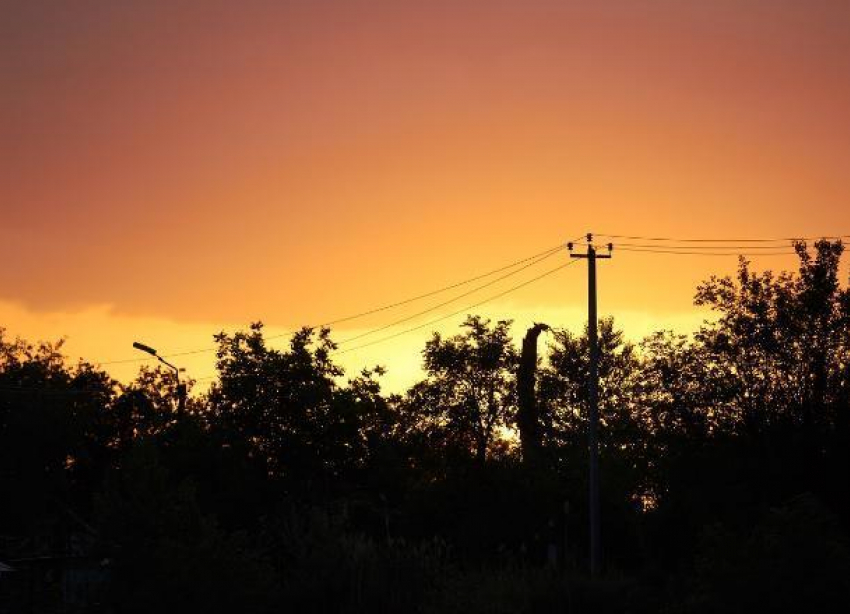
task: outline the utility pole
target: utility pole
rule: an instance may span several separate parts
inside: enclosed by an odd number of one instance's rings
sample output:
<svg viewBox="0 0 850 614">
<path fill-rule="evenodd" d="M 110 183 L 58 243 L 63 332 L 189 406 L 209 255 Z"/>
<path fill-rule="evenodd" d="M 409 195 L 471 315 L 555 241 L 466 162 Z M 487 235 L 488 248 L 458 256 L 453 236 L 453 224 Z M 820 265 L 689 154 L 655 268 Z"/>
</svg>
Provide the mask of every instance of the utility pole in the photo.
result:
<svg viewBox="0 0 850 614">
<path fill-rule="evenodd" d="M 587 233 L 587 254 L 571 254 L 571 258 L 583 258 L 588 260 L 588 325 L 589 355 L 588 406 L 589 488 L 590 543 L 590 576 L 598 576 L 601 570 L 602 560 L 601 535 L 598 429 L 598 367 L 599 357 L 597 325 L 598 321 L 597 312 L 596 260 L 611 258 L 612 244 L 608 244 L 608 254 L 598 255 L 592 242 L 593 238 L 592 233 Z M 569 242 L 568 247 L 571 252 L 574 245 Z"/>
</svg>

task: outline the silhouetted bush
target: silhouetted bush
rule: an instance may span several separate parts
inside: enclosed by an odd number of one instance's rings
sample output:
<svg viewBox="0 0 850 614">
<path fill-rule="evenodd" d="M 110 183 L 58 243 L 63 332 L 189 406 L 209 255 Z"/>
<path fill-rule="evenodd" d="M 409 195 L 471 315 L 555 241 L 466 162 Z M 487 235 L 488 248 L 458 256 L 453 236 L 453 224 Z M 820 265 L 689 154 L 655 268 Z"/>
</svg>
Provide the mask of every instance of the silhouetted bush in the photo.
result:
<svg viewBox="0 0 850 614">
<path fill-rule="evenodd" d="M 717 525 L 708 527 L 696 559 L 693 578 L 686 583 L 680 603 L 671 609 L 676 612 L 700 613 L 773 612 L 806 612 L 813 613 L 844 612 L 850 603 L 850 551 L 846 537 L 840 529 L 834 516 L 813 496 L 806 494 L 768 512 L 746 536 Z"/>
<path fill-rule="evenodd" d="M 501 567 L 454 573 L 445 577 L 431 594 L 423 612 L 428 614 L 620 614 L 654 612 L 651 601 L 639 591 L 633 579 L 612 577 L 602 580 L 592 580 L 550 568 L 530 567 L 508 565 Z"/>
<path fill-rule="evenodd" d="M 437 579 L 446 573 L 448 554 L 447 545 L 437 540 L 416 544 L 409 544 L 402 540 L 379 541 L 359 533 L 346 531 L 344 518 L 314 509 L 299 513 L 294 511 L 282 522 L 277 523 L 272 530 L 283 586 L 283 603 L 296 612 L 338 613 L 394 613 L 415 612 Z"/>
</svg>

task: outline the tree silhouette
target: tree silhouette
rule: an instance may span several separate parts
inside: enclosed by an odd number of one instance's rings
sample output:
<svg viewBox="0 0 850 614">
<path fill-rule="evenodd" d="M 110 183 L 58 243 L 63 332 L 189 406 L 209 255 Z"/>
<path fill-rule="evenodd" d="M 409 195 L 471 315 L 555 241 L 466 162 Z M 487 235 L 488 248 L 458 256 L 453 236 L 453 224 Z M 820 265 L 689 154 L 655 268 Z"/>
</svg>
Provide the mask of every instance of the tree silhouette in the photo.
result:
<svg viewBox="0 0 850 614">
<path fill-rule="evenodd" d="M 184 415 L 177 415 L 174 373 L 142 368 L 134 382 L 123 386 L 89 363 L 68 364 L 60 343 L 31 344 L 0 334 L 0 562 L 12 561 L 19 575 L 0 578 L 0 611 L 71 611 L 69 577 L 99 577 L 105 587 L 80 611 L 312 611 L 327 612 L 492 611 L 495 602 L 508 611 L 750 611 L 755 609 L 825 611 L 847 591 L 850 496 L 845 485 L 850 456 L 850 291 L 838 281 L 842 244 L 820 240 L 812 248 L 798 242 L 799 269 L 794 272 L 758 272 L 743 258 L 735 275 L 709 278 L 697 288 L 695 302 L 714 312 L 692 335 L 661 331 L 632 343 L 610 318 L 599 321 L 602 509 L 606 558 L 617 572 L 595 583 L 581 578 L 586 542 L 588 343 L 586 333 L 554 327 L 547 357 L 536 360 L 536 333 L 526 336 L 522 362 L 507 321 L 469 315 L 454 336 L 434 333 L 422 351 L 425 377 L 400 396 L 383 394 L 380 366 L 348 377 L 336 363 L 330 329 L 301 329 L 280 349 L 270 346 L 259 322 L 239 333 L 216 335 L 218 379 L 206 394 L 194 394 Z"/>
<path fill-rule="evenodd" d="M 517 360 L 517 354 L 509 338 L 510 321 L 500 321 L 491 326 L 490 321 L 477 316 L 469 316 L 461 326 L 465 333 L 445 339 L 437 332 L 426 344 L 423 354 L 423 363 L 427 378 L 413 387 L 408 396 L 408 405 L 421 414 L 423 425 L 441 445 L 471 451 L 478 464 L 485 462 L 488 452 L 493 452 L 502 428 L 508 426 L 515 408 L 515 384 L 513 376 Z"/>
</svg>

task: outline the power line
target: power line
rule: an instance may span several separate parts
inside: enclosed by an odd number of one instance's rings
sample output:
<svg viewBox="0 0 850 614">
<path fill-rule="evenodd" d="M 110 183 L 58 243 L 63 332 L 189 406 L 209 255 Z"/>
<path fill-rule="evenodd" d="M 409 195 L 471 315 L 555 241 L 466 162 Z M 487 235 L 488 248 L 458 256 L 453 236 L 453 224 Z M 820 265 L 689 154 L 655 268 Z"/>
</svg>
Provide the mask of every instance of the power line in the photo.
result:
<svg viewBox="0 0 850 614">
<path fill-rule="evenodd" d="M 782 255 L 787 256 L 795 255 L 797 253 L 793 251 L 757 252 L 736 252 L 732 251 L 726 252 L 696 251 L 691 251 L 668 249 L 641 248 L 619 247 L 615 244 L 615 249 L 626 252 L 659 254 L 676 255 L 716 256 L 760 256 L 778 256 Z"/>
<path fill-rule="evenodd" d="M 0 386 L 0 393 L 15 393 L 24 394 L 47 395 L 98 395 L 106 393 L 101 390 L 73 389 L 61 389 L 50 387 L 29 387 L 21 386 L 17 387 L 5 386 Z"/>
<path fill-rule="evenodd" d="M 517 285 L 453 312 L 419 325 L 405 329 L 370 342 L 336 352 L 337 355 L 351 352 L 378 344 L 441 322 L 502 297 L 525 287 L 572 265 L 577 261 L 571 260 L 523 282 Z M 201 381 L 214 379 L 219 377 L 219 373 L 198 378 L 194 381 Z"/>
<path fill-rule="evenodd" d="M 558 253 L 557 251 L 553 251 L 523 266 L 497 278 L 429 308 L 382 326 L 370 330 L 339 342 L 341 344 L 345 344 L 388 329 L 417 318 L 466 297 L 506 279 L 542 262 Z"/>
<path fill-rule="evenodd" d="M 634 248 L 659 249 L 680 249 L 696 251 L 710 250 L 721 250 L 733 252 L 736 250 L 776 250 L 784 248 L 794 251 L 792 245 L 771 244 L 769 245 L 759 244 L 755 245 L 707 244 L 688 245 L 668 244 L 654 244 L 623 242 L 615 242 L 614 245 L 621 248 L 629 247 Z"/>
<path fill-rule="evenodd" d="M 611 242 L 610 244 L 619 251 L 680 255 L 731 256 L 759 256 L 792 255 L 797 253 L 796 249 L 791 245 L 770 244 L 772 245 L 710 244 L 682 245 L 666 243 L 651 244 L 627 242 Z M 653 240 L 649 237 L 644 240 Z"/>
<path fill-rule="evenodd" d="M 142 358 L 132 358 L 108 361 L 96 363 L 101 366 L 106 365 L 126 364 L 146 362 L 157 359 L 154 357 L 146 357 Z M 162 354 L 162 358 L 170 358 L 215 351 L 216 347 L 208 347 L 190 350 L 166 354 Z"/>
<path fill-rule="evenodd" d="M 342 350 L 336 354 L 342 354 L 368 347 L 429 326 L 438 323 L 455 316 L 497 299 L 531 284 L 539 280 L 565 268 L 573 264 L 576 261 L 570 261 L 560 265 L 526 281 L 464 308 L 417 326 L 409 328 L 381 338 L 355 347 Z"/>
<path fill-rule="evenodd" d="M 218 349 L 214 346 L 208 347 L 160 355 L 164 358 L 171 358 L 210 352 Z M 135 358 L 111 361 L 96 363 L 100 365 L 109 365 L 145 362 L 157 359 L 154 357 L 146 357 L 144 358 Z M 274 336 L 281 336 L 285 334 L 290 334 L 292 332 Z"/>
<path fill-rule="evenodd" d="M 811 237 L 756 238 L 682 238 L 660 237 L 652 237 L 629 235 L 620 235 L 599 233 L 595 233 L 595 236 L 613 239 L 638 240 L 642 241 L 665 242 L 700 243 L 771 243 L 801 241 L 832 240 L 837 240 L 850 239 L 850 235 L 842 235 Z"/>
<path fill-rule="evenodd" d="M 533 264 L 550 256 L 563 248 L 563 244 L 559 244 L 536 254 L 511 263 L 485 273 L 476 276 L 408 299 L 335 320 L 330 321 L 319 325 L 321 327 L 334 325 L 387 310 L 396 307 L 401 306 L 460 287 L 531 261 Z M 523 267 L 521 270 L 528 267 Z"/>
<path fill-rule="evenodd" d="M 627 243 L 617 244 L 617 249 L 628 252 L 680 255 L 727 256 L 768 256 L 793 255 L 794 251 L 768 251 L 778 249 L 780 245 L 740 245 L 757 243 L 772 244 L 795 241 L 811 241 L 819 239 L 843 240 L 850 239 L 850 235 L 839 235 L 819 237 L 761 238 L 692 238 L 650 237 L 634 235 L 621 235 L 598 233 L 596 237 L 660 243 L 656 246 L 637 243 Z M 319 324 L 318 327 L 326 327 L 350 321 L 405 305 L 452 290 L 521 265 L 526 265 L 515 271 L 433 307 L 343 341 L 345 343 L 382 331 L 430 312 L 515 274 L 555 254 L 563 246 L 557 245 L 535 254 L 458 282 L 405 299 Z M 216 345 L 165 354 L 168 358 L 185 356 L 216 351 Z M 101 362 L 99 366 L 148 362 L 151 358 L 129 358 Z M 265 338 L 272 339 L 293 335 L 296 331 L 291 330 Z M 756 253 L 728 250 L 761 250 Z M 684 243 L 692 245 L 675 245 L 675 243 Z M 723 245 L 699 245 L 717 243 Z"/>
<path fill-rule="evenodd" d="M 353 320 L 401 306 L 463 286 L 526 263 L 550 256 L 562 248 L 563 243 L 532 255 L 461 281 L 406 299 L 319 324 L 318 327 L 325 327 Z M 177 357 L 215 351 L 218 347 L 212 346 L 179 352 L 163 354 L 165 358 Z M 149 361 L 153 358 L 130 358 L 100 362 L 99 365 L 108 365 L 138 363 Z M 292 335 L 297 331 L 290 330 L 286 332 L 266 337 L 267 340 Z"/>
</svg>

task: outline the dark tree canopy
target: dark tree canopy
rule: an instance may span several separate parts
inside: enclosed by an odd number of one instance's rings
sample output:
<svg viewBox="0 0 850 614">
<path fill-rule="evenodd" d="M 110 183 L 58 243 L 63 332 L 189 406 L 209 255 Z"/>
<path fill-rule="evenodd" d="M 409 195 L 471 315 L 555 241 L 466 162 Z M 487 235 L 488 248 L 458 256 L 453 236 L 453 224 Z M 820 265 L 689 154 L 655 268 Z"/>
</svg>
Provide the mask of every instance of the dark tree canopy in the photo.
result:
<svg viewBox="0 0 850 614">
<path fill-rule="evenodd" d="M 422 351 L 423 378 L 399 396 L 381 390 L 382 366 L 347 377 L 335 361 L 331 330 L 302 328 L 281 349 L 269 341 L 260 322 L 232 335 L 216 335 L 218 378 L 206 392 L 192 394 L 185 414 L 177 411 L 177 382 L 170 370 L 142 369 L 132 383 L 123 386 L 93 364 L 66 362 L 60 342 L 33 345 L 0 332 L 0 559 L 18 575 L 0 574 L 0 611 L 71 612 L 201 611 L 434 612 L 629 612 L 827 611 L 850 590 L 850 502 L 845 471 L 850 464 L 850 291 L 839 278 L 842 244 L 823 240 L 810 247 L 798 243 L 799 267 L 795 272 L 757 271 L 743 258 L 735 275 L 709 278 L 696 289 L 695 303 L 711 309 L 712 316 L 692 334 L 661 331 L 634 341 L 608 317 L 599 321 L 602 508 L 607 576 L 592 583 L 586 577 L 588 332 L 557 327 L 527 335 L 524 362 L 508 321 L 469 315 L 454 335 L 433 334 Z M 524 460 L 517 433 L 530 431 L 519 402 L 533 409 L 535 462 Z"/>
<path fill-rule="evenodd" d="M 437 333 L 426 344 L 423 354 L 423 365 L 427 378 L 413 387 L 408 397 L 408 406 L 419 414 L 422 427 L 430 433 L 432 441 L 440 441 L 439 445 L 472 452 L 477 462 L 483 463 L 488 454 L 496 453 L 501 429 L 508 427 L 515 409 L 515 385 L 513 379 L 517 358 L 517 353 L 510 340 L 510 321 L 500 321 L 494 324 L 477 316 L 469 316 L 462 325 L 464 333 L 446 339 Z"/>
</svg>

